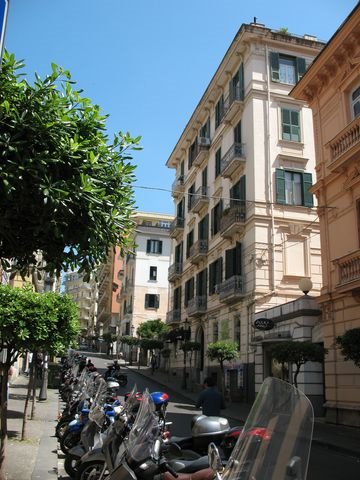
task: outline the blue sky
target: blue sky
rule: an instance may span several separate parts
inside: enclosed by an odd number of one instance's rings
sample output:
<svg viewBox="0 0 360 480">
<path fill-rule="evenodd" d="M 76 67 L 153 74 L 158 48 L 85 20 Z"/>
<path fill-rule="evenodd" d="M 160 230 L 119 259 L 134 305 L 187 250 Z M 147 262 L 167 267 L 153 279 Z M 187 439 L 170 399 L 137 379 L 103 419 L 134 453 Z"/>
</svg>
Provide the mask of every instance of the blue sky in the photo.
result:
<svg viewBox="0 0 360 480">
<path fill-rule="evenodd" d="M 25 59 L 25 70 L 31 80 L 35 71 L 42 76 L 49 72 L 52 61 L 70 71 L 79 88 L 110 117 L 108 121 L 108 132 L 128 131 L 134 136 L 141 135 L 143 150 L 135 155 L 137 181 L 134 188 L 138 209 L 150 212 L 175 213 L 170 191 L 175 171 L 167 168 L 165 164 L 182 131 L 241 24 L 252 22 L 255 15 L 258 22 L 275 29 L 287 27 L 290 33 L 315 35 L 326 42 L 333 34 L 357 3 L 357 0 L 304 0 L 300 2 L 256 0 L 249 2 L 238 0 L 11 0 L 5 42 L 5 47 L 19 59 Z"/>
</svg>

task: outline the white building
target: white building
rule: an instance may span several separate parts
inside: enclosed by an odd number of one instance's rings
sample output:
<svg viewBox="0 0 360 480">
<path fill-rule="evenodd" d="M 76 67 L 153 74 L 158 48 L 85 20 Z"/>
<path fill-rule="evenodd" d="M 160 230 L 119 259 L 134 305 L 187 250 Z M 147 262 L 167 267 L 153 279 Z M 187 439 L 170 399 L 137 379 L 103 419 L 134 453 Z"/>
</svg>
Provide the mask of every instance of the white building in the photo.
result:
<svg viewBox="0 0 360 480">
<path fill-rule="evenodd" d="M 297 286 L 301 277 L 311 278 L 313 285 L 312 295 L 319 294 L 321 286 L 321 267 L 318 217 L 310 187 L 315 170 L 312 113 L 302 102 L 289 98 L 288 93 L 323 46 L 316 38 L 306 35 L 301 37 L 271 30 L 260 24 L 244 25 L 240 28 L 182 133 L 167 162 L 167 166 L 176 170 L 173 191 L 176 207 L 176 217 L 169 231 L 175 243 L 168 277 L 172 288 L 167 323 L 177 329 L 189 321 L 192 340 L 200 343 L 202 349 L 196 356 L 196 367 L 189 375 L 193 385 L 200 382 L 205 375 L 218 373 L 218 366 L 206 358 L 206 344 L 222 339 L 229 339 L 238 343 L 240 354 L 239 359 L 228 366 L 227 383 L 233 395 L 250 401 L 264 377 L 273 374 L 271 361 L 265 361 L 269 345 L 281 340 L 277 338 L 269 341 L 253 327 L 256 313 L 296 300 L 302 293 Z M 181 375 L 183 360 L 180 351 L 171 361 L 175 375 Z"/>
</svg>

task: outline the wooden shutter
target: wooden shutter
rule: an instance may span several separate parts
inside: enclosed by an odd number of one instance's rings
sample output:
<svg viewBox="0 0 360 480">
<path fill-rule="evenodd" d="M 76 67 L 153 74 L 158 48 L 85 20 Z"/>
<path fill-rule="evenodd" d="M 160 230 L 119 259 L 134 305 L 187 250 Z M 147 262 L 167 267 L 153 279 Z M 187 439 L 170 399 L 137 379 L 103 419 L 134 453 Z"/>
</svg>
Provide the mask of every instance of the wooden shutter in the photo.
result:
<svg viewBox="0 0 360 480">
<path fill-rule="evenodd" d="M 240 100 L 243 101 L 244 99 L 244 90 L 245 92 L 244 83 L 244 67 L 243 63 L 240 64 L 239 73 L 239 90 Z"/>
<path fill-rule="evenodd" d="M 242 245 L 241 243 L 237 243 L 235 249 L 235 263 L 235 272 L 233 272 L 237 275 L 242 275 Z"/>
<path fill-rule="evenodd" d="M 298 82 L 302 77 L 304 74 L 306 70 L 306 66 L 305 59 L 300 57 L 297 57 L 296 60 L 297 79 Z"/>
<path fill-rule="evenodd" d="M 304 206 L 311 207 L 313 207 L 313 196 L 311 192 L 309 192 L 309 190 L 312 185 L 312 174 L 310 173 L 303 173 L 303 192 Z"/>
<path fill-rule="evenodd" d="M 225 280 L 231 277 L 232 276 L 233 268 L 233 251 L 231 250 L 226 250 L 225 255 Z"/>
<path fill-rule="evenodd" d="M 275 173 L 276 193 L 276 203 L 283 204 L 285 204 L 285 170 L 281 169 L 276 169 Z"/>
<path fill-rule="evenodd" d="M 215 262 L 209 265 L 209 295 L 211 295 L 214 293 L 215 279 Z"/>
<path fill-rule="evenodd" d="M 279 58 L 279 54 L 276 52 L 270 52 L 270 59 L 271 77 L 272 81 L 279 82 L 280 78 L 280 74 L 279 69 L 280 71 Z"/>
<path fill-rule="evenodd" d="M 150 253 L 151 249 L 151 240 L 148 239 L 147 241 L 147 245 L 146 252 L 149 253 Z"/>
<path fill-rule="evenodd" d="M 223 259 L 221 256 L 218 260 L 216 284 L 219 285 L 222 283 L 223 274 L 222 269 L 223 271 Z"/>
<path fill-rule="evenodd" d="M 162 245 L 163 243 L 160 239 L 158 242 L 158 252 L 156 253 L 162 254 Z"/>
<path fill-rule="evenodd" d="M 145 308 L 148 308 L 149 306 L 149 294 L 145 294 Z"/>
<path fill-rule="evenodd" d="M 234 128 L 234 142 L 237 143 L 241 144 L 242 143 L 241 132 L 241 122 L 240 120 Z"/>
<path fill-rule="evenodd" d="M 160 295 L 155 295 L 155 304 L 154 306 L 155 308 L 159 308 L 160 302 Z"/>
</svg>

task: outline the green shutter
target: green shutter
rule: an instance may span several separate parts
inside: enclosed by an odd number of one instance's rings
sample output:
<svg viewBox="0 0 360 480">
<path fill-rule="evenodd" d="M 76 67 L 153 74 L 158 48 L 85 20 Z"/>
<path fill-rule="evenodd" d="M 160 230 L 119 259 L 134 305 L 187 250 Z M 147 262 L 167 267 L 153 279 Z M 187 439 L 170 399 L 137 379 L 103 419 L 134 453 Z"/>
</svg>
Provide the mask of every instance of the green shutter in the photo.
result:
<svg viewBox="0 0 360 480">
<path fill-rule="evenodd" d="M 282 169 L 276 169 L 275 173 L 276 191 L 276 203 L 283 204 L 285 204 L 285 171 Z"/>
<path fill-rule="evenodd" d="M 299 81 L 302 77 L 304 74 L 306 70 L 306 66 L 305 59 L 297 56 L 296 61 L 297 77 L 297 81 Z"/>
<path fill-rule="evenodd" d="M 279 54 L 276 52 L 270 52 L 270 59 L 271 75 L 271 79 L 276 82 L 278 82 L 280 80 L 280 76 L 279 69 L 280 69 L 279 62 Z"/>
<path fill-rule="evenodd" d="M 148 308 L 149 302 L 149 295 L 147 294 L 145 294 L 145 308 Z"/>
<path fill-rule="evenodd" d="M 162 254 L 162 244 L 164 243 L 160 240 L 159 242 L 158 240 L 158 254 Z"/>
<path fill-rule="evenodd" d="M 147 242 L 147 248 L 146 252 L 149 253 L 150 253 L 151 247 L 151 240 L 148 239 Z"/>
<path fill-rule="evenodd" d="M 160 302 L 160 295 L 156 295 L 155 298 L 155 308 L 159 308 Z"/>
<path fill-rule="evenodd" d="M 313 207 L 313 196 L 311 192 L 309 192 L 310 187 L 311 189 L 312 183 L 312 174 L 310 173 L 303 173 L 303 192 L 304 206 L 309 207 Z"/>
<path fill-rule="evenodd" d="M 244 99 L 244 90 L 245 92 L 244 83 L 244 67 L 243 63 L 240 64 L 239 73 L 239 90 L 240 100 L 243 101 Z"/>
</svg>

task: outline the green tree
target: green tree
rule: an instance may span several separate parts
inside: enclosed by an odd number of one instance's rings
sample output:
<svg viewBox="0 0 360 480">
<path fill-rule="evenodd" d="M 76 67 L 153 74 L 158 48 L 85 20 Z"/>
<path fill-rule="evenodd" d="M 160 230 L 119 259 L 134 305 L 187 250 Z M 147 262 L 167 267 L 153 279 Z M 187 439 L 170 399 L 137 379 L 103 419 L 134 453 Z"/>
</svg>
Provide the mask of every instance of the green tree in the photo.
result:
<svg viewBox="0 0 360 480">
<path fill-rule="evenodd" d="M 51 292 L 43 294 L 34 293 L 30 287 L 21 288 L 13 288 L 7 285 L 0 285 L 0 348 L 4 353 L 4 360 L 1 366 L 1 386 L 0 417 L 1 426 L 0 439 L 0 480 L 5 479 L 4 462 L 7 439 L 7 396 L 8 392 L 7 383 L 8 371 L 20 355 L 30 351 L 46 350 L 53 354 L 58 354 L 74 344 L 79 333 L 78 309 L 69 297 Z M 23 436 L 25 433 L 25 426 L 23 426 Z"/>
<path fill-rule="evenodd" d="M 161 319 L 154 319 L 156 320 L 151 320 L 141 323 L 137 329 L 137 335 L 143 339 L 163 339 L 170 330 L 169 326 L 164 323 Z"/>
<path fill-rule="evenodd" d="M 282 366 L 282 370 L 284 371 L 284 367 L 286 363 L 294 364 L 296 367 L 293 377 L 293 383 L 296 388 L 298 387 L 297 381 L 298 375 L 302 366 L 309 361 L 322 363 L 324 361 L 324 357 L 326 353 L 326 349 L 322 346 L 308 341 L 303 342 L 290 340 L 279 343 L 270 349 L 272 357 L 278 361 Z"/>
<path fill-rule="evenodd" d="M 42 79 L 36 74 L 34 84 L 27 83 L 21 71 L 24 65 L 5 51 L 0 78 L 0 236 L 0 259 L 4 268 L 9 269 L 12 265 L 24 276 L 36 266 L 36 252 L 41 250 L 46 272 L 58 274 L 61 270 L 78 269 L 85 274 L 85 280 L 99 263 L 105 260 L 108 250 L 118 244 L 122 250 L 131 248 L 132 244 L 130 233 L 133 227 L 131 216 L 134 210 L 134 200 L 133 196 L 134 166 L 129 162 L 132 158 L 129 152 L 139 148 L 138 143 L 140 138 L 132 139 L 129 134 L 120 132 L 110 141 L 105 132 L 107 116 L 102 114 L 99 107 L 81 95 L 81 90 L 75 90 L 70 73 L 54 64 L 51 72 Z"/>
<path fill-rule="evenodd" d="M 345 360 L 352 360 L 358 368 L 360 365 L 360 328 L 355 328 L 347 331 L 342 335 L 336 338 L 336 344 L 341 348 L 341 352 Z"/>
<path fill-rule="evenodd" d="M 238 345 L 234 342 L 227 340 L 223 340 L 208 344 L 208 349 L 206 354 L 210 360 L 214 360 L 218 362 L 220 366 L 221 380 L 221 385 L 223 394 L 225 395 L 225 379 L 224 362 L 229 361 L 236 359 L 239 355 L 238 349 Z"/>
</svg>

